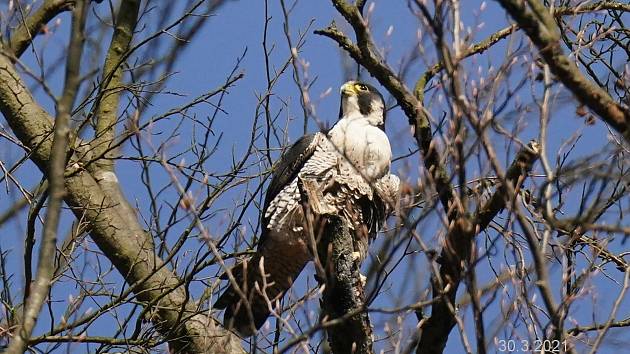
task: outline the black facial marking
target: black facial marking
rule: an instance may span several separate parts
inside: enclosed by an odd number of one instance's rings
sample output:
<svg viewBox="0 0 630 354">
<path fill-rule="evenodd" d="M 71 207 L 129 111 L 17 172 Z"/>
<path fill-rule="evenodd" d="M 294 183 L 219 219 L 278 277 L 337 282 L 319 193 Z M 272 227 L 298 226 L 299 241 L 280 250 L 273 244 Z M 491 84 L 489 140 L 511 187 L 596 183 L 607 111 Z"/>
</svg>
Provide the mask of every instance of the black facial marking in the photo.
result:
<svg viewBox="0 0 630 354">
<path fill-rule="evenodd" d="M 371 113 L 373 109 L 372 102 L 380 101 L 384 106 L 384 101 L 383 97 L 377 89 L 371 85 L 362 83 L 357 84 L 362 85 L 368 89 L 365 91 L 360 91 L 358 94 L 358 104 L 361 115 L 367 115 Z M 385 120 L 385 109 L 383 112 L 383 120 Z"/>
<path fill-rule="evenodd" d="M 363 115 L 367 115 L 371 113 L 372 111 L 372 104 L 371 104 L 373 99 L 376 98 L 371 92 L 361 92 L 358 96 L 358 104 L 360 112 Z"/>
<path fill-rule="evenodd" d="M 339 116 L 338 117 L 340 120 L 343 116 L 343 111 L 344 107 L 343 104 L 344 100 L 344 96 L 342 93 L 340 100 Z"/>
</svg>

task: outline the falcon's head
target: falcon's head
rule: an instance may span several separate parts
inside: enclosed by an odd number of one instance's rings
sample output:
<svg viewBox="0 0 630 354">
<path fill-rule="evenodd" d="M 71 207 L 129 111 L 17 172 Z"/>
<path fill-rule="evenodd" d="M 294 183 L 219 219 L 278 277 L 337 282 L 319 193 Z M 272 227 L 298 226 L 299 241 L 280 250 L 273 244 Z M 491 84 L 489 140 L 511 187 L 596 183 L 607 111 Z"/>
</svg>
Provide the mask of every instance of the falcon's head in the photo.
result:
<svg viewBox="0 0 630 354">
<path fill-rule="evenodd" d="M 341 101 L 339 119 L 349 119 L 364 118 L 368 120 L 371 125 L 382 128 L 384 127 L 386 111 L 383 97 L 375 87 L 365 83 L 357 81 L 348 81 L 340 87 Z"/>
</svg>

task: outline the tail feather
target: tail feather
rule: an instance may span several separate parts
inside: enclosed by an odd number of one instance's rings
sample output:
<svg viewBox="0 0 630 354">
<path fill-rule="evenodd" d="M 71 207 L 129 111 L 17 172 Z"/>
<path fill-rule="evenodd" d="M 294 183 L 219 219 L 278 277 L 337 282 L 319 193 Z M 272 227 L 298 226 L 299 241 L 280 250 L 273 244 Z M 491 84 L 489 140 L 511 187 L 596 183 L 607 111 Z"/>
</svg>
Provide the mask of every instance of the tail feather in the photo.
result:
<svg viewBox="0 0 630 354">
<path fill-rule="evenodd" d="M 241 336 L 246 337 L 252 336 L 265 322 L 276 305 L 276 300 L 281 299 L 309 260 L 308 253 L 301 247 L 291 247 L 276 245 L 276 247 L 263 247 L 249 260 L 234 267 L 231 271 L 242 293 L 237 292 L 232 283 L 228 287 L 215 303 L 214 308 L 225 309 L 224 318 L 224 326 L 236 330 Z M 267 277 L 263 277 L 262 269 Z"/>
</svg>

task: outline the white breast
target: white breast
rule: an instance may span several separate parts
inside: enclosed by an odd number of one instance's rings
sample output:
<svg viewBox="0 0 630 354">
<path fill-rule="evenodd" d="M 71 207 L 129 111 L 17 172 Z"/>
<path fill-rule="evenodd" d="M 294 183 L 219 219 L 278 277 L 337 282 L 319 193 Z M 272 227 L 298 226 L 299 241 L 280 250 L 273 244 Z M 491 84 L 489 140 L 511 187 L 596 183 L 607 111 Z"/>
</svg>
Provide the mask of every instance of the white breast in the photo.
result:
<svg viewBox="0 0 630 354">
<path fill-rule="evenodd" d="M 377 127 L 370 124 L 366 119 L 358 118 L 344 118 L 337 123 L 329 133 L 332 142 L 342 155 L 364 176 L 371 180 L 379 179 L 389 172 L 392 156 L 390 143 L 385 133 Z"/>
</svg>

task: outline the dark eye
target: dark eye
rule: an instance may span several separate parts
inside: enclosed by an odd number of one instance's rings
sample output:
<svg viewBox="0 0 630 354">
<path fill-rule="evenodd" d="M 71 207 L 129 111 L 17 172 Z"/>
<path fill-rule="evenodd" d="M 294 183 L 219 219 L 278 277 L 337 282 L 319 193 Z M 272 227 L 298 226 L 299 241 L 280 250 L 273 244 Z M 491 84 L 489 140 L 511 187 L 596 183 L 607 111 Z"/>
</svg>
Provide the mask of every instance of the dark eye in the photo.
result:
<svg viewBox="0 0 630 354">
<path fill-rule="evenodd" d="M 364 84 L 357 84 L 356 87 L 361 91 L 368 91 L 368 87 Z"/>
</svg>

